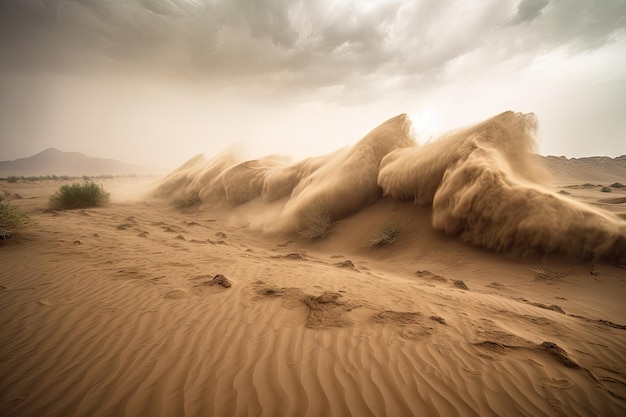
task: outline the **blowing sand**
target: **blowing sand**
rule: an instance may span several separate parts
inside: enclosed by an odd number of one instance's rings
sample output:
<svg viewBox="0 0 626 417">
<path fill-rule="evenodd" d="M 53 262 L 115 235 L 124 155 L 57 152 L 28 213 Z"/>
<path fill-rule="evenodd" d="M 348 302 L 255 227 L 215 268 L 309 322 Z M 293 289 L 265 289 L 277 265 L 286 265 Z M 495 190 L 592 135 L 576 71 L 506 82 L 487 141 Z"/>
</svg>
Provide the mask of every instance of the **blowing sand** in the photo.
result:
<svg viewBox="0 0 626 417">
<path fill-rule="evenodd" d="M 61 182 L 0 183 L 0 191 L 23 197 L 12 201 L 30 214 L 34 223 L 19 240 L 0 247 L 0 416 L 394 416 L 417 415 L 466 416 L 618 416 L 626 413 L 626 273 L 618 257 L 626 190 L 617 188 L 609 195 L 579 182 L 558 188 L 523 175 L 497 146 L 457 157 L 437 171 L 442 183 L 461 184 L 444 195 L 446 202 L 472 184 L 451 178 L 475 165 L 485 151 L 501 181 L 478 179 L 482 183 L 494 184 L 505 197 L 514 190 L 539 190 L 525 198 L 535 201 L 529 210 L 542 211 L 544 198 L 561 213 L 579 210 L 602 236 L 616 236 L 617 252 L 580 253 L 574 250 L 545 250 L 523 242 L 500 249 L 474 240 L 473 233 L 489 235 L 495 226 L 480 218 L 474 223 L 461 215 L 462 231 L 455 234 L 437 226 L 438 195 L 414 205 L 415 191 L 408 200 L 392 196 L 377 170 L 419 148 L 409 138 L 403 117 L 386 122 L 400 129 L 380 149 L 365 138 L 351 149 L 291 164 L 275 157 L 246 163 L 224 155 L 210 162 L 200 156 L 152 187 L 151 197 L 139 192 L 147 185 L 134 179 L 104 181 L 113 201 L 102 208 L 44 213 L 48 196 L 61 186 Z M 310 242 L 298 234 L 308 201 L 324 206 L 337 220 L 327 238 Z M 558 249 L 578 244 L 601 246 L 596 240 L 586 241 L 566 220 L 552 227 Z M 181 208 L 154 198 L 194 194 L 208 199 L 208 190 L 225 200 Z M 392 243 L 378 246 L 367 245 L 373 233 L 390 224 L 400 225 Z M 358 187 L 332 176 L 330 172 L 360 168 Z M 276 187 L 269 193 L 265 179 L 270 173 Z M 237 178 L 245 178 L 248 188 L 234 187 Z M 337 188 L 346 201 L 334 204 Z M 531 221 L 533 233 L 544 228 Z M 495 211 L 499 227 L 507 226 Z M 413 158 L 430 166 L 427 157 Z"/>
</svg>

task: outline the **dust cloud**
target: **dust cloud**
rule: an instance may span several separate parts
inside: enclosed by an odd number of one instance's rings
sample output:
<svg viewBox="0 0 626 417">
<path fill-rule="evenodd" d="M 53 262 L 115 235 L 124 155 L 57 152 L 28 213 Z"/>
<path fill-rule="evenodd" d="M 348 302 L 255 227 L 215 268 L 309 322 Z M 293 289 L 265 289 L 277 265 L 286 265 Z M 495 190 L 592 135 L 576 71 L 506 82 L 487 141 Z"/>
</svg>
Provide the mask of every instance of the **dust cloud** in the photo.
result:
<svg viewBox="0 0 626 417">
<path fill-rule="evenodd" d="M 295 233 L 311 227 L 307 219 L 312 211 L 323 212 L 323 217 L 338 221 L 359 212 L 382 198 L 413 201 L 416 205 L 432 207 L 431 227 L 449 236 L 457 236 L 467 243 L 493 251 L 538 256 L 557 254 L 583 260 L 600 259 L 622 263 L 626 262 L 626 222 L 615 215 L 561 196 L 542 184 L 549 176 L 535 155 L 537 123 L 534 115 L 508 111 L 474 125 L 452 131 L 431 142 L 420 145 L 412 133 L 410 119 L 404 114 L 385 121 L 352 146 L 327 155 L 308 158 L 294 163 L 284 157 L 270 156 L 254 160 L 240 161 L 234 152 L 227 151 L 210 160 L 198 154 L 160 181 L 151 191 L 153 197 L 194 202 L 214 207 L 233 207 L 255 200 L 272 205 L 272 210 L 261 212 L 251 222 L 267 232 Z"/>
</svg>

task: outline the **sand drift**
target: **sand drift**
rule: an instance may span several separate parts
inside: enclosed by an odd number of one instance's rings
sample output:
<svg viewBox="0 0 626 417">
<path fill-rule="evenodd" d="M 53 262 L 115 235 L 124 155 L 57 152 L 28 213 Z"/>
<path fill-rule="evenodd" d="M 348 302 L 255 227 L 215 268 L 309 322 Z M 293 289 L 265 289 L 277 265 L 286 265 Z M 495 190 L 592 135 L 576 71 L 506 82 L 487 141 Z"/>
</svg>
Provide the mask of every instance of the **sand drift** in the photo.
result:
<svg viewBox="0 0 626 417">
<path fill-rule="evenodd" d="M 410 119 L 403 114 L 388 120 L 373 130 L 353 146 L 328 155 L 308 158 L 292 164 L 284 157 L 272 156 L 239 163 L 233 154 L 226 153 L 209 160 L 202 155 L 195 156 L 156 184 L 151 192 L 152 196 L 173 201 L 190 201 L 218 207 L 241 205 L 257 198 L 273 204 L 271 212 L 261 213 L 255 224 L 267 232 L 301 233 L 314 226 L 311 219 L 326 217 L 336 221 L 349 217 L 382 198 L 413 201 L 419 205 L 432 207 L 432 228 L 448 235 L 460 237 L 465 242 L 497 252 L 508 252 L 523 256 L 556 254 L 583 260 L 602 260 L 626 264 L 626 222 L 612 214 L 559 195 L 542 185 L 548 175 L 534 154 L 537 125 L 535 115 L 509 111 L 474 125 L 444 134 L 435 141 L 419 146 L 412 133 Z"/>
</svg>

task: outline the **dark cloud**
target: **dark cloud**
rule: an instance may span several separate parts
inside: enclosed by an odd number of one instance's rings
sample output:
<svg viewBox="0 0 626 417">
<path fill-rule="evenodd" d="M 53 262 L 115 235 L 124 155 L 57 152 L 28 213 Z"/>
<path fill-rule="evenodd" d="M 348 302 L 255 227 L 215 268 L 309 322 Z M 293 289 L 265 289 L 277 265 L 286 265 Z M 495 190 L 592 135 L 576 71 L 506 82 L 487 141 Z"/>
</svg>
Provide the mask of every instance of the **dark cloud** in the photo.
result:
<svg viewBox="0 0 626 417">
<path fill-rule="evenodd" d="M 447 70 L 461 59 L 469 59 L 475 51 L 497 62 L 521 56 L 531 58 L 555 49 L 577 52 L 601 48 L 623 30 L 626 4 L 623 0 L 606 0 L 600 3 L 586 0 L 564 1 L 535 0 L 509 1 L 491 0 L 476 4 L 458 0 L 433 1 L 341 2 L 328 3 L 299 0 L 3 0 L 0 4 L 0 71 L 115 72 L 134 71 L 151 76 L 213 81 L 222 85 L 259 83 L 259 88 L 306 91 L 340 85 L 349 89 L 376 88 L 371 82 L 379 77 L 395 77 L 426 85 L 434 80 L 445 80 Z M 494 65 L 493 61 L 480 61 L 471 66 L 477 73 Z"/>
<path fill-rule="evenodd" d="M 513 22 L 518 23 L 524 22 L 528 22 L 533 20 L 539 16 L 544 8 L 550 3 L 550 0 L 521 0 L 517 7 L 517 11 L 516 14 L 513 18 Z"/>
</svg>

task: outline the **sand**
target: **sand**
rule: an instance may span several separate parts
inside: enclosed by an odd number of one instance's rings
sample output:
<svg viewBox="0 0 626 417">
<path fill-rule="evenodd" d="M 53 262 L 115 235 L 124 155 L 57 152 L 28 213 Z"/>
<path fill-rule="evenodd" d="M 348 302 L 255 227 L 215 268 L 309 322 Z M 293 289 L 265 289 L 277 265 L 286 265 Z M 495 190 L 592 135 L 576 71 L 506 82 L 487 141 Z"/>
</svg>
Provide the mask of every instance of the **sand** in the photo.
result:
<svg viewBox="0 0 626 417">
<path fill-rule="evenodd" d="M 0 190 L 31 216 L 32 224 L 17 238 L 0 247 L 0 416 L 381 416 L 429 415 L 454 416 L 618 416 L 626 413 L 626 270 L 622 265 L 600 259 L 582 260 L 565 255 L 498 253 L 432 227 L 434 207 L 378 195 L 334 225 L 328 237 L 314 241 L 303 240 L 297 232 L 265 233 L 254 220 L 264 213 L 282 213 L 287 200 L 267 201 L 260 195 L 236 206 L 197 205 L 181 208 L 145 195 L 149 180 L 127 178 L 102 181 L 113 200 L 101 208 L 46 213 L 47 198 L 63 183 L 59 181 L 0 183 Z M 552 193 L 568 190 L 563 199 L 609 217 L 618 224 L 626 203 L 624 188 L 607 193 L 584 185 L 584 173 L 568 168 L 568 179 L 545 186 Z M 368 238 L 383 225 L 396 222 L 402 226 L 391 244 L 369 247 Z M 178 176 L 176 180 L 188 187 L 196 179 Z M 197 158 L 194 169 L 201 173 Z"/>
</svg>

